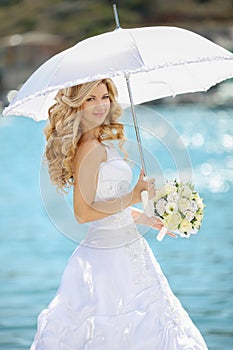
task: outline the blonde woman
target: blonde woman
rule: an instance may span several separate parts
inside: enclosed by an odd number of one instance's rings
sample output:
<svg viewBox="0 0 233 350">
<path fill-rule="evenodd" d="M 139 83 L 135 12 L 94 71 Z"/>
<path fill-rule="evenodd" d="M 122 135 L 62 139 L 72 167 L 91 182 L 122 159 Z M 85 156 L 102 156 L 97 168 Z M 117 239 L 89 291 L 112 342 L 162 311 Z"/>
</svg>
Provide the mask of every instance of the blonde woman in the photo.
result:
<svg viewBox="0 0 233 350">
<path fill-rule="evenodd" d="M 120 149 L 124 152 L 123 144 L 125 139 L 123 126 L 118 120 L 122 111 L 116 100 L 117 94 L 116 88 L 110 79 L 101 80 L 61 90 L 56 97 L 56 103 L 49 109 L 49 123 L 45 131 L 47 142 L 46 154 L 51 179 L 60 190 L 73 185 L 74 215 L 79 223 L 89 223 L 88 235 L 73 253 L 64 272 L 58 292 L 48 308 L 42 311 L 38 319 L 38 329 L 31 350 L 150 350 L 198 350 L 207 348 L 201 335 L 178 300 L 173 294 L 154 256 L 145 240 L 136 228 L 135 222 L 159 229 L 163 226 L 156 218 L 149 218 L 133 206 L 141 201 L 140 193 L 144 190 L 148 190 L 150 199 L 155 195 L 155 179 L 144 181 L 142 171 L 135 187 L 131 189 L 132 170 L 128 162 L 120 156 L 112 141 L 118 140 Z"/>
</svg>

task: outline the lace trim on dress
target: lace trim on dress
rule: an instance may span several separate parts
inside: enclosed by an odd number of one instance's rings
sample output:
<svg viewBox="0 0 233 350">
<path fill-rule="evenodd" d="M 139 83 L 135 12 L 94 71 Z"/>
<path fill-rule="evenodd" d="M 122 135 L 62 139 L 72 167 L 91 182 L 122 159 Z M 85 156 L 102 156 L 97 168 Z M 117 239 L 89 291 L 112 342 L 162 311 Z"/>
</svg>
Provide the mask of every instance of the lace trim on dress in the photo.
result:
<svg viewBox="0 0 233 350">
<path fill-rule="evenodd" d="M 161 319 L 165 327 L 168 323 L 173 325 L 177 329 L 183 330 L 184 318 L 185 318 L 189 324 L 189 318 L 186 312 L 182 307 L 179 301 L 175 296 L 171 290 L 169 286 L 168 282 L 166 278 L 163 274 L 159 264 L 154 256 L 150 254 L 147 243 L 143 237 L 141 237 L 133 242 L 125 245 L 127 250 L 128 250 L 128 254 L 131 260 L 133 272 L 133 283 L 135 287 L 139 287 L 145 289 L 151 286 L 156 282 L 160 292 L 163 303 L 163 314 L 161 315 Z M 151 264 L 151 260 L 153 260 L 153 264 Z"/>
</svg>

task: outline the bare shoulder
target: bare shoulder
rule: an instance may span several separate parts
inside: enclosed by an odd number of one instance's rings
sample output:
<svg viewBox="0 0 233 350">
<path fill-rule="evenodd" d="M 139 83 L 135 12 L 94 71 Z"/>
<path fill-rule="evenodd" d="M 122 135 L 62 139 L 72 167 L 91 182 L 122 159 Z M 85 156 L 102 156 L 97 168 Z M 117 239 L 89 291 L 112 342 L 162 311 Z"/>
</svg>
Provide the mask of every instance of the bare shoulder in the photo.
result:
<svg viewBox="0 0 233 350">
<path fill-rule="evenodd" d="M 104 145 L 96 141 L 87 141 L 82 143 L 78 146 L 76 154 L 74 160 L 74 170 L 80 167 L 82 163 L 84 165 L 87 161 L 89 165 L 91 165 L 95 167 L 106 160 L 106 150 Z"/>
</svg>

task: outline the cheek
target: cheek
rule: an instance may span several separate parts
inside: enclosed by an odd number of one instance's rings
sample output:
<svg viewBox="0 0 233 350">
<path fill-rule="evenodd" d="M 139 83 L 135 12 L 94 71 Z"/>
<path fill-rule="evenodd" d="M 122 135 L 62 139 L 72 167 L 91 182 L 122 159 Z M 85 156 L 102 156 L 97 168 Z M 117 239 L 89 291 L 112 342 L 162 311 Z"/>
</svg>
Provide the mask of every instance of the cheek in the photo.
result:
<svg viewBox="0 0 233 350">
<path fill-rule="evenodd" d="M 110 100 L 107 104 L 106 108 L 108 111 L 109 112 L 111 107 L 111 103 Z"/>
<path fill-rule="evenodd" d="M 88 109 L 83 109 L 82 114 L 82 119 L 83 119 L 87 120 L 91 118 L 91 113 L 90 108 L 86 108 Z"/>
</svg>

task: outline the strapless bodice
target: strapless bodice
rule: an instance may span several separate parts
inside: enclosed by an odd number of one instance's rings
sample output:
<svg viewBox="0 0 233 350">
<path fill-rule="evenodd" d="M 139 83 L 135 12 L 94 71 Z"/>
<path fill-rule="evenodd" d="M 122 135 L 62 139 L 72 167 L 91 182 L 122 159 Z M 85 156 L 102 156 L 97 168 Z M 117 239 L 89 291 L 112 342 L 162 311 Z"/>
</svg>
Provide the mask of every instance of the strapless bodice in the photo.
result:
<svg viewBox="0 0 233 350">
<path fill-rule="evenodd" d="M 109 144 L 110 145 L 105 145 L 107 156 L 107 160 L 101 164 L 99 168 L 98 181 L 95 201 L 101 201 L 118 197 L 123 195 L 129 192 L 132 179 L 132 172 L 130 167 L 128 163 L 121 157 L 116 149 L 113 145 Z"/>
<path fill-rule="evenodd" d="M 95 201 L 102 201 L 117 198 L 126 194 L 131 191 L 132 171 L 130 165 L 121 157 L 116 149 L 113 145 L 107 144 L 105 147 L 107 155 L 107 160 L 100 165 L 98 176 L 98 180 Z M 105 218 L 94 221 L 90 223 L 87 237 L 85 242 L 92 245 L 101 247 L 105 246 L 109 247 L 109 246 L 125 244 L 126 242 L 134 240 L 135 233 L 138 238 L 138 234 L 131 213 L 131 208 L 129 206 L 123 210 L 116 213 Z"/>
</svg>

